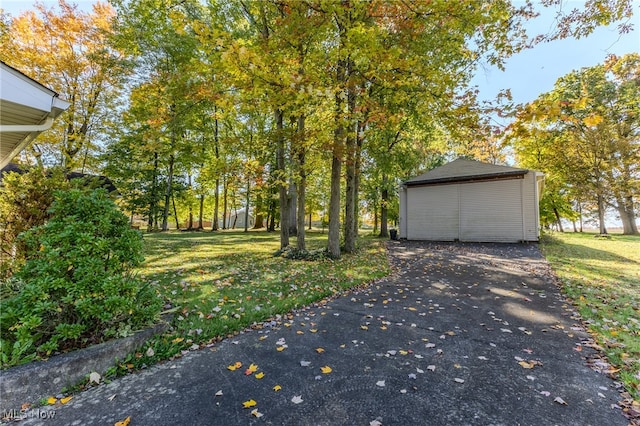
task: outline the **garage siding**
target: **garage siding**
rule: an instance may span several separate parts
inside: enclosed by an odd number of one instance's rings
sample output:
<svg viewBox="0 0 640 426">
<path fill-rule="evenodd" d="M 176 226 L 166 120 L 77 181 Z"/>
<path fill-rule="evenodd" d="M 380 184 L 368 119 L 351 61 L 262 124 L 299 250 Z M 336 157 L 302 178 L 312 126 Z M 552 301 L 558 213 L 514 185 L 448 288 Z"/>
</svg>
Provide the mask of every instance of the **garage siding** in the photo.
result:
<svg viewBox="0 0 640 426">
<path fill-rule="evenodd" d="M 523 223 L 521 186 L 523 179 L 512 179 L 492 182 L 473 183 L 461 184 L 460 193 L 460 241 L 515 242 L 523 240 Z"/>
<path fill-rule="evenodd" d="M 533 171 L 525 175 L 522 188 L 523 196 L 524 221 L 525 220 L 523 231 L 524 235 L 523 239 L 528 241 L 537 240 L 538 238 L 537 229 L 536 210 L 537 206 L 535 197 L 536 187 L 536 175 Z"/>
<path fill-rule="evenodd" d="M 407 239 L 414 240 L 452 241 L 458 239 L 459 219 L 459 185 L 441 185 L 437 186 L 415 187 L 407 189 L 407 235 Z"/>
</svg>

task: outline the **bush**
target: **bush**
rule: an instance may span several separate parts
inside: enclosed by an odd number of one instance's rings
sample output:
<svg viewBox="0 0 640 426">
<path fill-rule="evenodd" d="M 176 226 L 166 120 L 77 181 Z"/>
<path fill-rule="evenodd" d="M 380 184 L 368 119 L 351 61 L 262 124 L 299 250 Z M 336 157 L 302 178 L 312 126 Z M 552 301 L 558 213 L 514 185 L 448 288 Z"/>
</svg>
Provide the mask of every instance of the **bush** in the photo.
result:
<svg viewBox="0 0 640 426">
<path fill-rule="evenodd" d="M 35 226 L 43 225 L 50 215 L 49 209 L 54 199 L 54 191 L 68 188 L 69 184 L 61 168 L 55 168 L 48 171 L 37 167 L 28 170 L 24 173 L 10 172 L 3 175 L 0 191 L 0 279 L 7 279 L 24 264 L 25 247 L 18 239 L 19 234 Z"/>
<path fill-rule="evenodd" d="M 32 228 L 20 236 L 26 247 L 26 264 L 13 277 L 19 281 L 17 294 L 6 299 L 0 316 L 0 351 L 3 367 L 29 361 L 34 353 L 40 356 L 46 356 L 58 351 L 72 350 L 115 337 L 123 336 L 147 324 L 155 318 L 162 305 L 154 290 L 131 274 L 132 268 L 142 263 L 142 238 L 140 233 L 129 228 L 128 220 L 108 197 L 104 189 L 90 192 L 75 189 L 57 192 L 50 210 L 51 217 L 45 225 Z"/>
</svg>

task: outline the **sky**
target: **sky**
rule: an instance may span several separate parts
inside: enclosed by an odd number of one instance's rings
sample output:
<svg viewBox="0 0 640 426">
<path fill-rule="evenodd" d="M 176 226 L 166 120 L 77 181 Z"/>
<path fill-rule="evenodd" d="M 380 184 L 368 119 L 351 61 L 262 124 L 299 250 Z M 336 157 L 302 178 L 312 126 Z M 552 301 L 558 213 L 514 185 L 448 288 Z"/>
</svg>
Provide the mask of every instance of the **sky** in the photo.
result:
<svg viewBox="0 0 640 426">
<path fill-rule="evenodd" d="M 608 27 L 599 27 L 588 37 L 580 39 L 564 39 L 538 45 L 513 56 L 506 61 L 504 72 L 496 68 L 478 71 L 473 83 L 479 86 L 481 99 L 488 100 L 494 98 L 500 90 L 510 88 L 515 103 L 526 103 L 535 100 L 539 95 L 551 91 L 556 80 L 574 70 L 603 63 L 608 54 L 615 54 L 621 56 L 627 53 L 640 52 L 640 1 L 634 1 L 634 15 L 631 22 L 634 26 L 634 31 L 620 36 L 615 24 Z M 546 34 L 553 27 L 554 15 L 553 10 L 544 10 L 541 16 L 529 22 L 526 29 L 533 34 Z M 567 1 L 567 7 L 573 7 L 576 1 Z"/>
</svg>

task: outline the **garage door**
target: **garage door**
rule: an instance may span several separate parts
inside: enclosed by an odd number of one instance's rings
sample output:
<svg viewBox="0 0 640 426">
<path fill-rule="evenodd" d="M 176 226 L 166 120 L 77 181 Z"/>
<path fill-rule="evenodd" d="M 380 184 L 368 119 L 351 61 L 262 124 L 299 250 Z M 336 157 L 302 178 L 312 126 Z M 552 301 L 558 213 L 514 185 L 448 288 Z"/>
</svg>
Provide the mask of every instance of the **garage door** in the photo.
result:
<svg viewBox="0 0 640 426">
<path fill-rule="evenodd" d="M 407 238 L 415 240 L 452 241 L 459 238 L 459 218 L 458 214 L 459 206 L 459 185 L 441 185 L 412 188 L 407 192 Z"/>
<path fill-rule="evenodd" d="M 487 241 L 514 242 L 522 240 L 523 226 L 522 220 L 521 184 L 522 180 L 517 179 L 491 182 L 460 184 L 460 241 Z"/>
</svg>

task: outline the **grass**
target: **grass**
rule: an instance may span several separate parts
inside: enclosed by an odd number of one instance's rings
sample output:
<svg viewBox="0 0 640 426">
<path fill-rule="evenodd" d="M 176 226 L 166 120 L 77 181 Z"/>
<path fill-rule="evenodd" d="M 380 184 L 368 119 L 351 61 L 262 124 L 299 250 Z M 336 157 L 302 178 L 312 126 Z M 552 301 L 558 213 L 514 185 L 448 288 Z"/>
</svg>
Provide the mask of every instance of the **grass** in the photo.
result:
<svg viewBox="0 0 640 426">
<path fill-rule="evenodd" d="M 216 233 L 206 232 L 177 232 L 145 235 L 145 264 L 139 271 L 140 276 L 154 285 L 173 313 L 172 330 L 151 340 L 147 345 L 112 369 L 109 375 L 116 375 L 169 358 L 179 356 L 183 351 L 208 344 L 222 338 L 231 336 L 250 326 L 259 327 L 262 322 L 326 298 L 347 289 L 360 286 L 389 273 L 389 267 L 383 242 L 370 237 L 360 237 L 358 252 L 335 260 L 327 259 L 311 261 L 295 260 L 274 256 L 279 247 L 279 233 L 225 231 Z M 319 249 L 326 246 L 327 234 L 306 231 L 307 249 Z M 295 236 L 290 243 L 295 246 Z"/>
<path fill-rule="evenodd" d="M 585 321 L 597 344 L 601 346 L 619 378 L 635 400 L 640 400 L 640 236 L 611 235 L 610 239 L 595 238 L 595 234 L 556 233 L 543 239 L 542 250 L 560 279 L 565 293 L 575 305 Z"/>
</svg>

